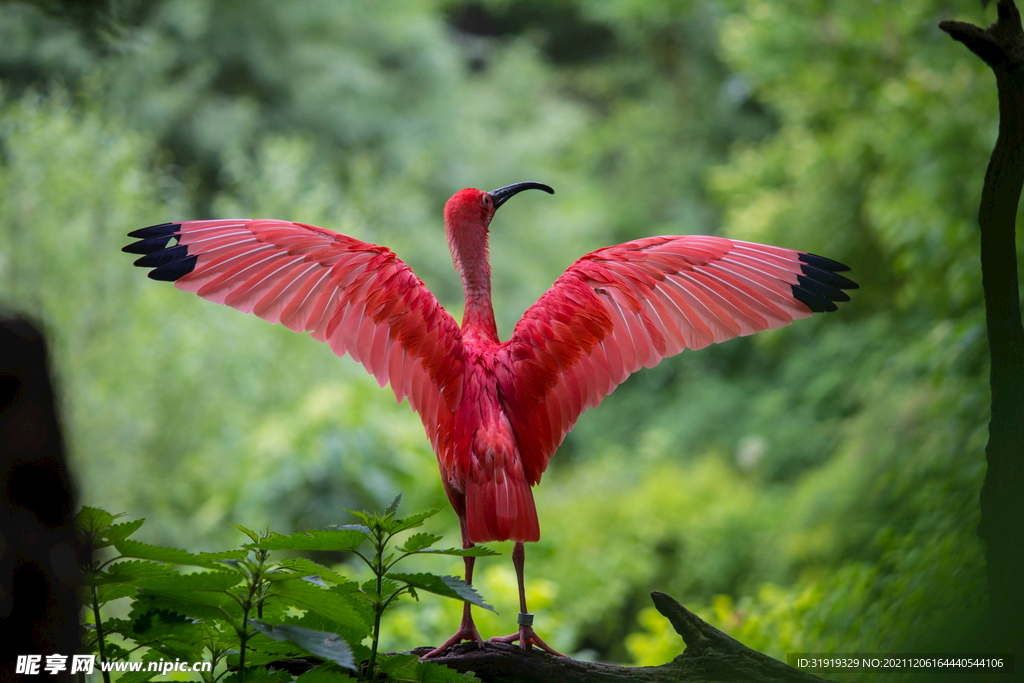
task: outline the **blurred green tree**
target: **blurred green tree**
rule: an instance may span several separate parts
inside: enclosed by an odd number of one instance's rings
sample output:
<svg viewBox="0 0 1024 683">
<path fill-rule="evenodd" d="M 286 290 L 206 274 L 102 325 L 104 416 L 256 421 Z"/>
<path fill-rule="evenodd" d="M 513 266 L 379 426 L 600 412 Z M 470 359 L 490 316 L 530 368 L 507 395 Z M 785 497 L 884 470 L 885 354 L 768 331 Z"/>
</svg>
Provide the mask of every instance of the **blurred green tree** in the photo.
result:
<svg viewBox="0 0 1024 683">
<path fill-rule="evenodd" d="M 780 657 L 788 651 L 888 651 L 955 644 L 961 632 L 949 626 L 982 603 L 983 556 L 976 535 L 988 396 L 974 213 L 986 156 L 995 136 L 995 100 L 983 66 L 966 61 L 935 24 L 951 15 L 986 23 L 979 3 L 926 0 L 886 3 L 741 0 L 463 1 L 389 3 L 105 1 L 85 4 L 8 2 L 0 5 L 0 194 L 0 291 L 4 304 L 32 310 L 50 326 L 85 501 L 149 516 L 153 540 L 198 548 L 216 545 L 227 521 L 287 530 L 337 521 L 336 507 L 380 507 L 401 488 L 414 508 L 444 501 L 417 419 L 354 366 L 307 339 L 145 281 L 118 251 L 127 230 L 171 219 L 240 215 L 284 218 L 327 226 L 395 249 L 450 309 L 458 311 L 459 290 L 441 234 L 440 206 L 453 191 L 533 178 L 559 191 L 551 201 L 510 206 L 493 232 L 494 289 L 502 335 L 574 258 L 607 244 L 653 234 L 716 233 L 814 251 L 850 264 L 861 289 L 842 314 L 680 356 L 633 377 L 570 434 L 537 497 L 545 535 L 532 557 L 531 603 L 541 605 L 555 645 L 615 661 L 667 652 L 678 639 L 643 620 L 651 588 L 670 592 L 748 644 Z M 436 640 L 456 617 L 434 604 L 395 616 L 392 647 Z M 480 583 L 501 612 L 515 612 L 512 572 L 481 562 Z"/>
</svg>

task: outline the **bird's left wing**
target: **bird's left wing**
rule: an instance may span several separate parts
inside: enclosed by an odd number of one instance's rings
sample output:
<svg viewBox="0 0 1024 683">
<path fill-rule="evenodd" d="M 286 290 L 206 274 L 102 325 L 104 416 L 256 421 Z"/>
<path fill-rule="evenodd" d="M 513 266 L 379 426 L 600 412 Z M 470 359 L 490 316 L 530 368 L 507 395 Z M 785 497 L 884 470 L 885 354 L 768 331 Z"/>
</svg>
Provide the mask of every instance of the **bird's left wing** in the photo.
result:
<svg viewBox="0 0 1024 683">
<path fill-rule="evenodd" d="M 462 395 L 463 348 L 459 326 L 409 268 L 388 249 L 319 227 L 277 220 L 208 220 L 164 224 L 136 230 L 128 235 L 139 240 L 125 247 L 123 251 L 142 255 L 134 265 L 153 268 L 148 277 L 174 282 L 176 287 L 297 331 L 308 331 L 314 339 L 328 343 L 337 355 L 349 354 L 373 374 L 382 387 L 389 382 L 399 402 L 408 395 L 411 405 L 420 415 L 439 454 L 447 448 L 438 442 Z"/>
<path fill-rule="evenodd" d="M 666 236 L 641 239 L 592 252 L 573 264 L 523 317 L 503 350 L 505 372 L 500 385 L 531 484 L 538 481 L 549 459 L 582 412 L 599 404 L 614 388 L 641 367 L 652 367 L 667 356 L 763 330 L 777 328 L 816 312 L 837 310 L 834 302 L 850 299 L 842 290 L 856 288 L 856 284 L 836 272 L 849 269 L 834 261 L 799 251 L 708 236 Z"/>
</svg>

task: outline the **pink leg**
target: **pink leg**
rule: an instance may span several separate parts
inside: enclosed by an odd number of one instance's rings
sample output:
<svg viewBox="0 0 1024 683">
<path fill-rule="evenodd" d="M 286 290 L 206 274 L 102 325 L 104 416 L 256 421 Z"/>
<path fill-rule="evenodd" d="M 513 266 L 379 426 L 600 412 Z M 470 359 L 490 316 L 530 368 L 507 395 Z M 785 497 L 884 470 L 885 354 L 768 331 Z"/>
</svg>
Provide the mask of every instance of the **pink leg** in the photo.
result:
<svg viewBox="0 0 1024 683">
<path fill-rule="evenodd" d="M 453 646 L 463 641 L 469 641 L 476 642 L 480 648 L 483 644 L 483 640 L 475 626 L 471 613 L 471 605 L 467 601 L 464 605 L 463 619 L 460 626 L 454 635 L 447 640 L 439 647 L 424 655 L 421 660 L 432 658 L 441 654 Z M 475 557 L 465 557 L 465 582 L 471 585 L 475 561 Z M 463 548 L 470 548 L 475 545 L 469 541 L 465 519 L 460 517 L 463 542 Z"/>
<path fill-rule="evenodd" d="M 520 613 L 518 617 L 519 628 L 518 632 L 508 636 L 491 638 L 491 642 L 511 643 L 518 641 L 523 650 L 529 649 L 534 645 L 553 655 L 561 657 L 565 656 L 547 645 L 535 632 L 532 627 L 533 615 L 527 612 L 524 576 L 525 550 L 522 542 L 516 542 L 514 548 L 512 557 L 517 576 L 520 600 Z"/>
</svg>

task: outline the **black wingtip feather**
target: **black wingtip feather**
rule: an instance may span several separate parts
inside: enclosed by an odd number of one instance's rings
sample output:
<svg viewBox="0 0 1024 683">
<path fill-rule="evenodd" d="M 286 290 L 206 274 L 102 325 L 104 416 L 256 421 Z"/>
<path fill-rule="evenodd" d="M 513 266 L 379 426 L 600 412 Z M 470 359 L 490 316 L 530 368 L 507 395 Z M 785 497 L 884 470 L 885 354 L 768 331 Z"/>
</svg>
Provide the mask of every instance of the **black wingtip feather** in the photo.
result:
<svg viewBox="0 0 1024 683">
<path fill-rule="evenodd" d="M 128 233 L 128 237 L 142 239 L 159 236 L 171 236 L 179 231 L 181 223 L 164 223 L 139 229 Z"/>
<path fill-rule="evenodd" d="M 133 264 L 139 267 L 159 267 L 181 259 L 188 255 L 188 247 L 185 245 L 179 245 L 158 251 L 154 251 L 143 256 L 136 260 Z"/>
<path fill-rule="evenodd" d="M 799 253 L 799 261 L 833 272 L 843 272 L 851 270 L 848 266 L 836 261 L 810 253 Z"/>
<path fill-rule="evenodd" d="M 193 271 L 198 256 L 193 255 L 158 267 L 149 273 L 148 277 L 155 280 L 173 282 Z"/>
<path fill-rule="evenodd" d="M 151 279 L 163 281 L 175 281 L 194 270 L 197 259 L 197 255 L 189 255 L 188 246 L 179 244 L 181 223 L 164 223 L 143 228 L 130 232 L 128 236 L 139 240 L 122 248 L 123 252 L 143 255 L 134 262 L 137 267 L 154 268 L 148 275 Z"/>
<path fill-rule="evenodd" d="M 122 248 L 122 252 L 136 254 L 147 254 L 165 248 L 170 240 L 177 238 L 176 234 L 170 235 L 161 235 L 134 242 Z"/>
<path fill-rule="evenodd" d="M 848 266 L 827 258 L 807 253 L 800 253 L 799 260 L 806 265 L 801 266 L 802 275 L 797 275 L 798 283 L 791 286 L 793 296 L 810 308 L 812 312 L 832 312 L 838 310 L 836 302 L 849 301 L 851 297 L 842 290 L 859 288 L 856 283 L 837 273 L 851 270 Z"/>
</svg>

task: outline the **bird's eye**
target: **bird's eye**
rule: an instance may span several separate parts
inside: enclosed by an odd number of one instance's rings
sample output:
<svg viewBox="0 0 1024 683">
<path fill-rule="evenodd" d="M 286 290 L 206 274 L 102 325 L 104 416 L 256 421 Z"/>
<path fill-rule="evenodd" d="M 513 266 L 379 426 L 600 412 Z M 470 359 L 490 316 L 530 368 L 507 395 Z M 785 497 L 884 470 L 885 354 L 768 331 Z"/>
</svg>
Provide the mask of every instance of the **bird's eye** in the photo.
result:
<svg viewBox="0 0 1024 683">
<path fill-rule="evenodd" d="M 482 203 L 485 208 L 490 208 L 492 204 L 492 199 L 488 193 L 484 193 L 482 196 Z"/>
</svg>

